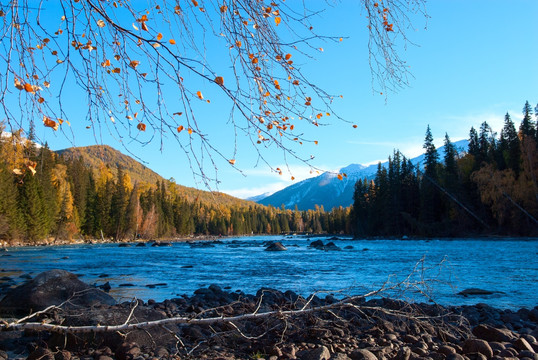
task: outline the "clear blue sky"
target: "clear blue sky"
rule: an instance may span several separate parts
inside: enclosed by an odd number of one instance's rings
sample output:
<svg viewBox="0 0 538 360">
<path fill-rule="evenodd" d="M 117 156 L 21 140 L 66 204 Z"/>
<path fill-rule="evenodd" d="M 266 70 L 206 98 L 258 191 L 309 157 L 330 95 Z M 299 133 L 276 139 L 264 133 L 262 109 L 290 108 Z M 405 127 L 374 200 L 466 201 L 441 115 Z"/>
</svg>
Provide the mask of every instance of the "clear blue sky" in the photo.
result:
<svg viewBox="0 0 538 360">
<path fill-rule="evenodd" d="M 432 0 L 427 5 L 429 20 L 418 17 L 414 23 L 416 30 L 410 30 L 408 36 L 416 45 L 400 49 L 402 57 L 406 59 L 414 78 L 410 79 L 410 86 L 385 97 L 373 91 L 368 63 L 367 30 L 360 17 L 359 1 L 344 0 L 329 7 L 321 0 L 310 3 L 328 8 L 314 22 L 320 28 L 319 32 L 344 37 L 343 42 L 323 44 L 324 50 L 316 59 L 302 64 L 303 71 L 330 93 L 344 95 L 334 102 L 334 110 L 343 118 L 359 126 L 355 130 L 346 122 L 334 121 L 330 126 L 308 129 L 308 136 L 319 141 L 319 145 L 307 144 L 301 150 L 303 155 L 314 155 L 313 165 L 326 170 L 335 170 L 353 163 L 367 164 L 385 159 L 397 148 L 410 158 L 421 153 L 426 127 L 430 125 L 437 145 L 441 145 L 446 131 L 454 142 L 467 137 L 471 126 L 477 128 L 485 120 L 499 133 L 507 111 L 519 125 L 523 105 L 527 99 L 534 108 L 538 102 L 538 0 Z M 242 170 L 243 175 L 223 161 L 217 164 L 220 183 L 215 189 L 240 197 L 245 197 L 279 189 L 292 184 L 291 175 L 295 177 L 295 182 L 310 176 L 310 170 L 302 164 L 289 159 L 290 172 L 285 171 L 283 176 L 272 173 L 266 165 L 257 162 L 256 156 L 248 144 L 240 142 L 235 164 Z M 143 148 L 129 146 L 148 166 L 166 178 L 173 178 L 180 184 L 204 189 L 204 185 L 196 182 L 188 166 L 184 155 L 174 141 L 166 142 L 161 152 L 159 140 Z M 202 111 L 203 120 L 225 124 L 229 111 L 229 105 L 218 100 L 217 93 L 201 88 L 213 102 Z M 59 149 L 73 145 L 48 129 L 38 128 L 38 136 L 53 149 Z M 95 145 L 95 139 L 80 125 L 73 124 L 76 146 Z M 232 153 L 229 137 L 213 137 L 214 144 L 231 157 Z M 274 167 L 287 168 L 281 154 L 271 151 L 265 154 Z M 103 141 L 118 149 L 122 146 L 105 136 Z M 84 116 L 83 106 L 73 106 L 72 111 L 77 112 Z"/>
</svg>

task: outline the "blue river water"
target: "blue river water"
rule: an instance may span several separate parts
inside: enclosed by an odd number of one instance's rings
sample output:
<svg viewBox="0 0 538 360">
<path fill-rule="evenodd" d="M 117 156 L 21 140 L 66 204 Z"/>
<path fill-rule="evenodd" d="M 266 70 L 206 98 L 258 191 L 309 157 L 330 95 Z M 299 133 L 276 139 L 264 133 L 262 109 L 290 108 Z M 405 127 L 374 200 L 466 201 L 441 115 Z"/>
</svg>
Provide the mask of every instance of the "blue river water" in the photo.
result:
<svg viewBox="0 0 538 360">
<path fill-rule="evenodd" d="M 538 239 L 514 239 L 506 238 L 431 240 L 355 240 L 342 238 L 335 240 L 317 237 L 311 239 L 299 236 L 265 236 L 255 237 L 226 238 L 210 247 L 194 246 L 185 242 L 177 242 L 165 247 L 120 247 L 116 244 L 88 244 L 47 247 L 30 247 L 12 248 L 0 254 L 0 278 L 9 277 L 21 283 L 25 274 L 32 276 L 49 269 L 64 269 L 79 275 L 80 279 L 90 284 L 102 285 L 108 281 L 111 286 L 111 294 L 119 300 L 129 300 L 134 297 L 160 301 L 185 294 L 190 295 L 198 288 L 216 284 L 229 291 L 241 290 L 246 293 L 254 293 L 262 287 L 294 291 L 305 296 L 317 291 L 324 291 L 338 297 L 363 294 L 384 286 L 389 289 L 381 295 L 422 302 L 433 301 L 443 305 L 457 305 L 485 303 L 495 307 L 515 309 L 523 307 L 531 308 L 538 305 Z M 310 242 L 319 239 L 325 242 L 333 241 L 342 251 L 323 251 L 308 247 Z M 282 241 L 289 250 L 280 252 L 265 252 L 264 241 Z M 478 288 L 494 292 L 489 295 L 463 297 L 456 293 L 469 288 Z"/>
</svg>

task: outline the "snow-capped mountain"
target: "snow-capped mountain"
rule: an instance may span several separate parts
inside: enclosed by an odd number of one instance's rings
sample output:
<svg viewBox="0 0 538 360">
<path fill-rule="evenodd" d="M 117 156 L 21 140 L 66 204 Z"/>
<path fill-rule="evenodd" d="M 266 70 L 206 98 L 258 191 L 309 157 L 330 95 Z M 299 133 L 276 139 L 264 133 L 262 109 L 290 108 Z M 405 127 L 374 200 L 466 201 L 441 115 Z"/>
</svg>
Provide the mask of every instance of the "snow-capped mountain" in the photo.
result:
<svg viewBox="0 0 538 360">
<path fill-rule="evenodd" d="M 315 209 L 316 205 L 328 210 L 340 206 L 346 207 L 351 205 L 353 201 L 354 186 L 357 181 L 364 178 L 373 179 L 377 171 L 378 165 L 375 164 L 367 166 L 359 164 L 351 164 L 339 170 L 339 173 L 344 173 L 348 175 L 341 180 L 339 180 L 336 173 L 332 173 L 326 172 L 316 177 L 307 179 L 287 187 L 269 196 L 264 197 L 256 202 L 265 205 L 272 205 L 279 208 L 283 203 L 287 209 L 294 209 L 296 205 L 299 210 Z M 458 153 L 466 151 L 468 144 L 468 140 L 462 140 L 454 143 Z M 422 169 L 423 168 L 424 154 L 410 160 L 412 163 Z M 444 157 L 444 146 L 437 149 L 441 159 Z M 387 168 L 388 160 L 380 165 Z"/>
</svg>

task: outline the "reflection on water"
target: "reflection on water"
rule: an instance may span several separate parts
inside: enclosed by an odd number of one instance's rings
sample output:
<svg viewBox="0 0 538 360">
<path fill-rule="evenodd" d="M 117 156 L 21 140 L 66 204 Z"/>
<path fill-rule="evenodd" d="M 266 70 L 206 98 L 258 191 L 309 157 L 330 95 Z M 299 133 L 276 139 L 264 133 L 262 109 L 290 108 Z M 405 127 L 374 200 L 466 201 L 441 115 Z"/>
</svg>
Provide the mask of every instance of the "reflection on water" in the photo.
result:
<svg viewBox="0 0 538 360">
<path fill-rule="evenodd" d="M 292 291 L 305 295 L 320 290 L 343 290 L 339 296 L 364 293 L 378 288 L 387 282 L 393 285 L 405 280 L 412 273 L 409 282 L 430 281 L 421 289 L 430 291 L 436 301 L 442 304 L 472 304 L 480 302 L 503 308 L 535 307 L 538 303 L 535 287 L 538 277 L 538 239 L 524 241 L 517 239 L 472 240 L 464 239 L 424 241 L 418 240 L 335 240 L 341 251 L 321 251 L 307 247 L 311 240 L 300 237 L 286 238 L 274 237 L 250 237 L 224 240 L 213 247 L 192 246 L 186 243 L 175 243 L 169 247 L 119 247 L 114 244 L 13 248 L 0 257 L 0 286 L 7 287 L 25 280 L 19 276 L 24 274 L 33 276 L 48 269 L 59 268 L 78 274 L 87 283 L 101 285 L 109 282 L 112 287 L 110 293 L 118 299 L 126 300 L 134 297 L 159 300 L 192 293 L 200 287 L 216 284 L 224 288 L 253 293 L 263 286 Z M 456 295 L 459 291 L 472 287 L 495 291 L 493 296 L 464 298 Z M 289 250 L 282 252 L 265 252 L 263 244 L 267 239 L 281 241 Z M 390 294 L 425 301 L 416 290 L 402 292 L 399 287 Z M 353 249 L 343 249 L 351 245 Z"/>
</svg>

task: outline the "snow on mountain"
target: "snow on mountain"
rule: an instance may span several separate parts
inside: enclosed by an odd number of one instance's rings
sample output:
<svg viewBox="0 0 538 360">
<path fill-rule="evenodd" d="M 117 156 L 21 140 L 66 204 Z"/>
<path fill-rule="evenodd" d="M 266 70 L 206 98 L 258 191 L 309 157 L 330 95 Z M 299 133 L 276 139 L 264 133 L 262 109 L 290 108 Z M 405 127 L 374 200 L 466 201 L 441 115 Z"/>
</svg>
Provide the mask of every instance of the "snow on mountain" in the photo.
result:
<svg viewBox="0 0 538 360">
<path fill-rule="evenodd" d="M 341 206 L 346 207 L 352 204 L 355 183 L 360 179 L 373 179 L 377 171 L 378 165 L 374 164 L 368 166 L 360 164 L 351 164 L 339 170 L 339 172 L 348 175 L 339 181 L 336 173 L 326 172 L 316 177 L 307 179 L 287 187 L 268 196 L 265 196 L 256 202 L 265 205 L 272 205 L 279 208 L 282 204 L 287 208 L 294 209 L 296 205 L 299 210 L 315 209 L 316 206 L 323 206 L 325 210 L 329 210 L 335 207 Z M 458 153 L 464 152 L 467 148 L 468 144 L 468 140 L 462 140 L 454 143 Z M 413 164 L 423 169 L 424 154 L 410 160 Z M 442 162 L 444 154 L 444 146 L 437 149 Z M 382 167 L 387 167 L 388 161 L 381 163 Z"/>
</svg>

